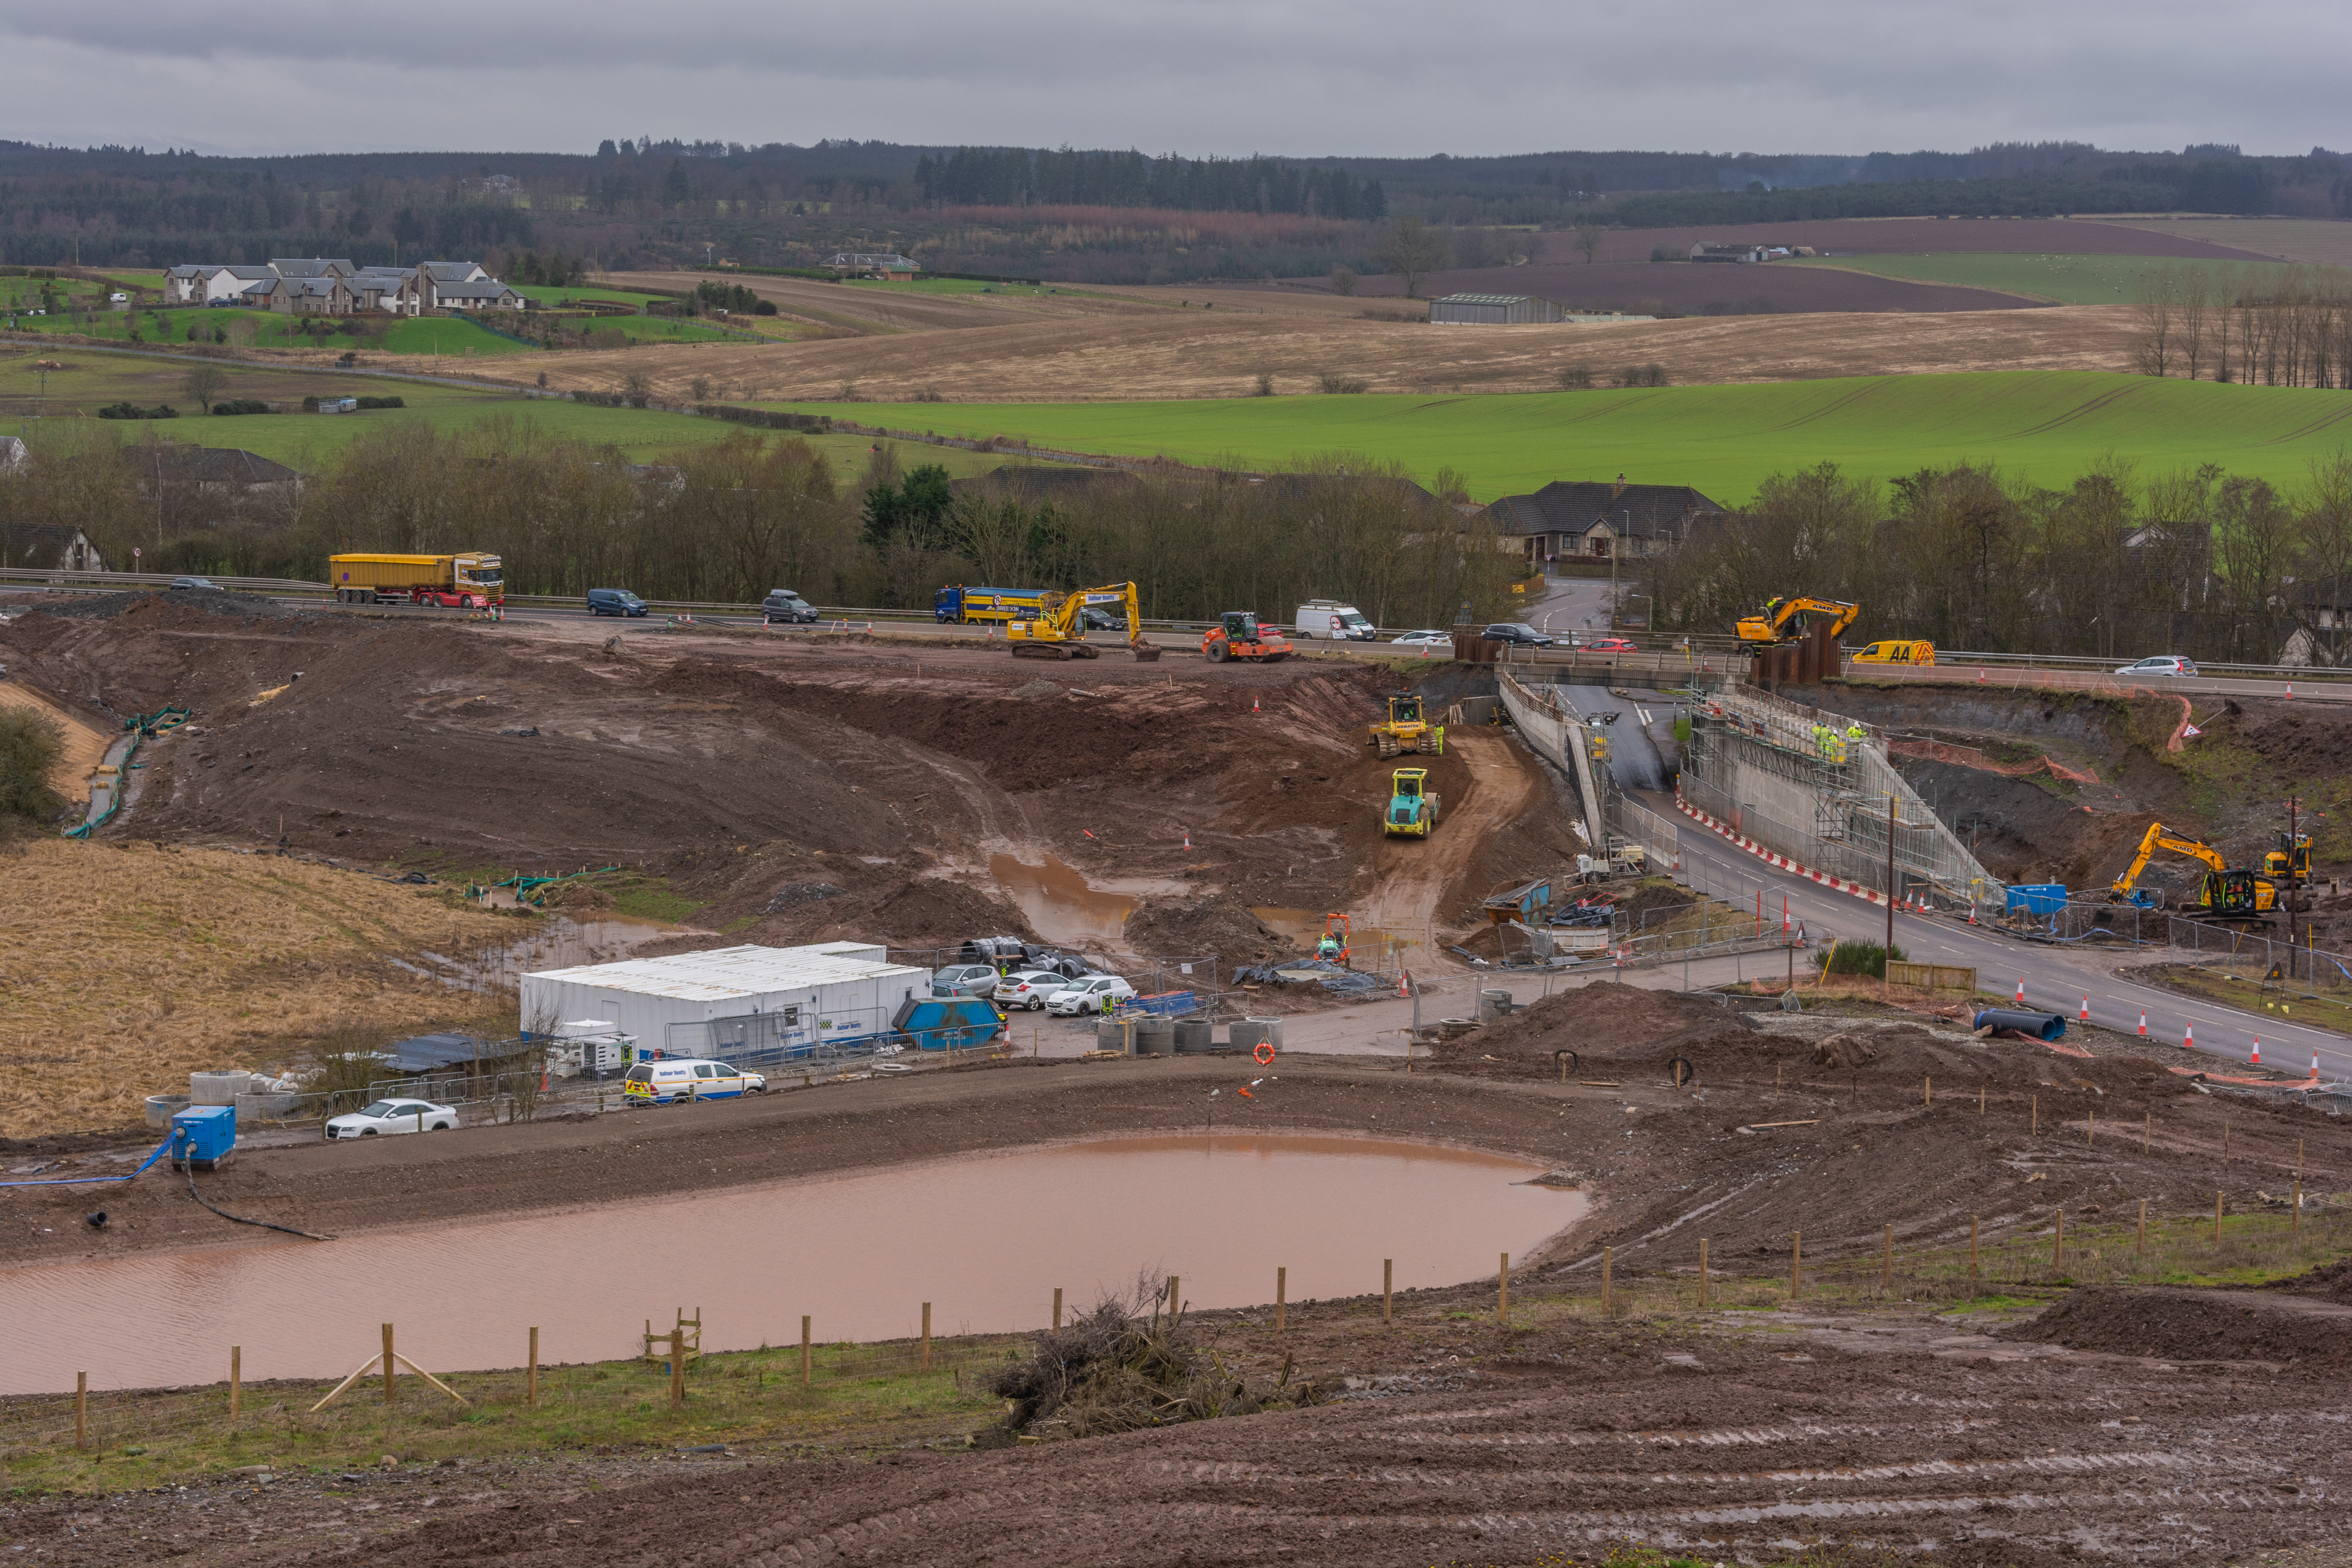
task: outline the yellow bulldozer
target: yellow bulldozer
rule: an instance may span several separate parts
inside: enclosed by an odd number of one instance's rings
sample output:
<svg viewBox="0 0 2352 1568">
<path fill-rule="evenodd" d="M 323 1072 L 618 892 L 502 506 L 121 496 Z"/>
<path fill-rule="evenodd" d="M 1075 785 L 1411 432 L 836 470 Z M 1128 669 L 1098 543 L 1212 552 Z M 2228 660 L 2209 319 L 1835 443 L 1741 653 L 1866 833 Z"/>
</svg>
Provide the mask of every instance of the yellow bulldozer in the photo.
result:
<svg viewBox="0 0 2352 1568">
<path fill-rule="evenodd" d="M 1402 753 L 1443 754 L 1444 727 L 1429 724 L 1423 717 L 1423 700 L 1418 694 L 1399 691 L 1387 697 L 1388 715 L 1384 721 L 1369 726 L 1370 737 L 1381 759 L 1389 759 Z"/>
<path fill-rule="evenodd" d="M 1034 619 L 1015 621 L 1006 626 L 1006 636 L 1013 657 L 1055 659 L 1098 658 L 1101 648 L 1086 641 L 1086 613 L 1091 608 L 1122 605 L 1131 655 L 1139 661 L 1156 661 L 1161 650 L 1142 637 L 1137 584 L 1129 582 L 1061 594 L 1050 592 L 1041 596 L 1040 612 Z"/>
<path fill-rule="evenodd" d="M 1741 618 L 1737 624 L 1738 636 L 1744 644 L 1769 645 L 1798 641 L 1810 630 L 1814 617 L 1828 617 L 1832 639 L 1843 635 L 1859 616 L 1859 606 L 1851 603 L 1801 596 L 1769 600 L 1756 615 Z"/>
</svg>

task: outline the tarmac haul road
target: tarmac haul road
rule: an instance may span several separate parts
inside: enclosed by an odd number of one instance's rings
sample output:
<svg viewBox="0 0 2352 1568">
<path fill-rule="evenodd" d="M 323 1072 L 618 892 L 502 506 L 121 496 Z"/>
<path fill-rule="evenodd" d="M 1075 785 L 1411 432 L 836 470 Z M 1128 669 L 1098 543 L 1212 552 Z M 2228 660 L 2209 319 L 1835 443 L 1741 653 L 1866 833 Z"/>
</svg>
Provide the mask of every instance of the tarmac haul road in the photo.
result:
<svg viewBox="0 0 2352 1568">
<path fill-rule="evenodd" d="M 2321 1079 L 2337 1083 L 2352 1077 L 2352 1038 L 2118 978 L 2102 962 L 2113 954 L 2055 949 L 1999 936 L 1946 917 L 1925 917 L 1896 911 L 1894 940 L 1912 961 L 1974 966 L 1981 988 L 2012 999 L 2022 979 L 2026 1007 L 2077 1020 L 2087 996 L 2092 1023 L 2127 1036 L 2136 1034 L 2145 1015 L 2149 1055 L 2162 1062 L 2211 1069 L 2214 1057 L 2245 1064 L 2259 1039 L 2266 1068 L 2303 1076 L 2316 1055 Z M 1768 916 L 1772 899 L 1786 896 L 1791 921 L 1802 921 L 1809 932 L 1874 942 L 1885 941 L 1885 909 L 1774 868 L 1696 825 L 1678 824 L 1679 847 L 1686 866 L 1703 858 L 1764 888 Z M 2192 1025 L 2194 1051 L 2182 1049 Z"/>
</svg>

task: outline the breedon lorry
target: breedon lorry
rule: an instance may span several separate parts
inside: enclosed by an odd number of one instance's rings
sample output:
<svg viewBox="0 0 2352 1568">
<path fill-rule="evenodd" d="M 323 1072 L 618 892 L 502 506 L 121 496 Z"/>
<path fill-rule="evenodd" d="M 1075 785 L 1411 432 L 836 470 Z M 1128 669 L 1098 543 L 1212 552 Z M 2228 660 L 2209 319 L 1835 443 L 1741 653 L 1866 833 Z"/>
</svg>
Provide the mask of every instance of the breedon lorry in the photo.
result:
<svg viewBox="0 0 2352 1568">
<path fill-rule="evenodd" d="M 503 605 L 502 560 L 495 554 L 474 552 L 458 554 L 347 554 L 330 557 L 330 583 L 338 603 L 377 605 L 408 604 L 471 609 Z"/>
</svg>

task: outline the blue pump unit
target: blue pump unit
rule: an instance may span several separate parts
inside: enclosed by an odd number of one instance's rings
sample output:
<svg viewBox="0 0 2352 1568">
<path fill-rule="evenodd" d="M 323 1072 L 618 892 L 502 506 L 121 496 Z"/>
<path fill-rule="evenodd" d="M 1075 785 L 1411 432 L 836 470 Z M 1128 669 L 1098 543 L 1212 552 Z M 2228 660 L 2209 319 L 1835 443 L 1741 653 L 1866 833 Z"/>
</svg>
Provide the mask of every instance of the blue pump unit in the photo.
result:
<svg viewBox="0 0 2352 1568">
<path fill-rule="evenodd" d="M 892 1026 L 923 1050 L 970 1049 L 987 1044 L 1003 1031 L 1003 1018 L 992 1002 L 977 997 L 911 997 L 903 1001 L 893 1016 Z"/>
<path fill-rule="evenodd" d="M 232 1155 L 236 1143 L 235 1107 L 229 1105 L 191 1106 L 175 1112 L 172 1119 L 172 1163 L 174 1169 L 216 1169 Z"/>
</svg>

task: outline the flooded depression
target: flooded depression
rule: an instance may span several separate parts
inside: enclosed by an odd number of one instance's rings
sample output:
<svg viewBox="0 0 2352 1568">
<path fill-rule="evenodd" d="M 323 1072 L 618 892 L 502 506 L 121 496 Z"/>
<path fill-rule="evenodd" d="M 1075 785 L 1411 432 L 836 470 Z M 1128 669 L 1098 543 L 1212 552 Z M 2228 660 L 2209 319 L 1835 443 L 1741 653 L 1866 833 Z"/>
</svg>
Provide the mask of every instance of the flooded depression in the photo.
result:
<svg viewBox="0 0 2352 1568">
<path fill-rule="evenodd" d="M 1057 1286 L 1074 1308 L 1131 1285 L 1139 1271 L 1175 1272 L 1196 1308 L 1270 1302 L 1276 1268 L 1286 1267 L 1291 1301 L 1378 1291 L 1383 1258 L 1394 1258 L 1398 1289 L 1455 1283 L 1493 1272 L 1500 1251 L 1519 1256 L 1583 1215 L 1582 1194 L 1525 1184 L 1544 1167 L 1484 1153 L 1359 1139 L 1233 1134 L 1112 1139 L 550 1216 L 0 1270 L 0 1298 L 16 1321 L 75 1325 L 76 1356 L 99 1388 L 217 1382 L 237 1343 L 247 1378 L 341 1376 L 377 1345 L 381 1322 L 395 1323 L 402 1352 L 435 1372 L 520 1365 L 528 1327 L 541 1328 L 543 1360 L 572 1363 L 631 1355 L 644 1321 L 702 1308 L 709 1349 L 796 1342 L 803 1312 L 821 1341 L 911 1337 L 929 1300 L 937 1334 L 1043 1328 Z M 36 1357 L 0 1362 L 0 1394 L 54 1391 L 60 1374 Z"/>
</svg>

